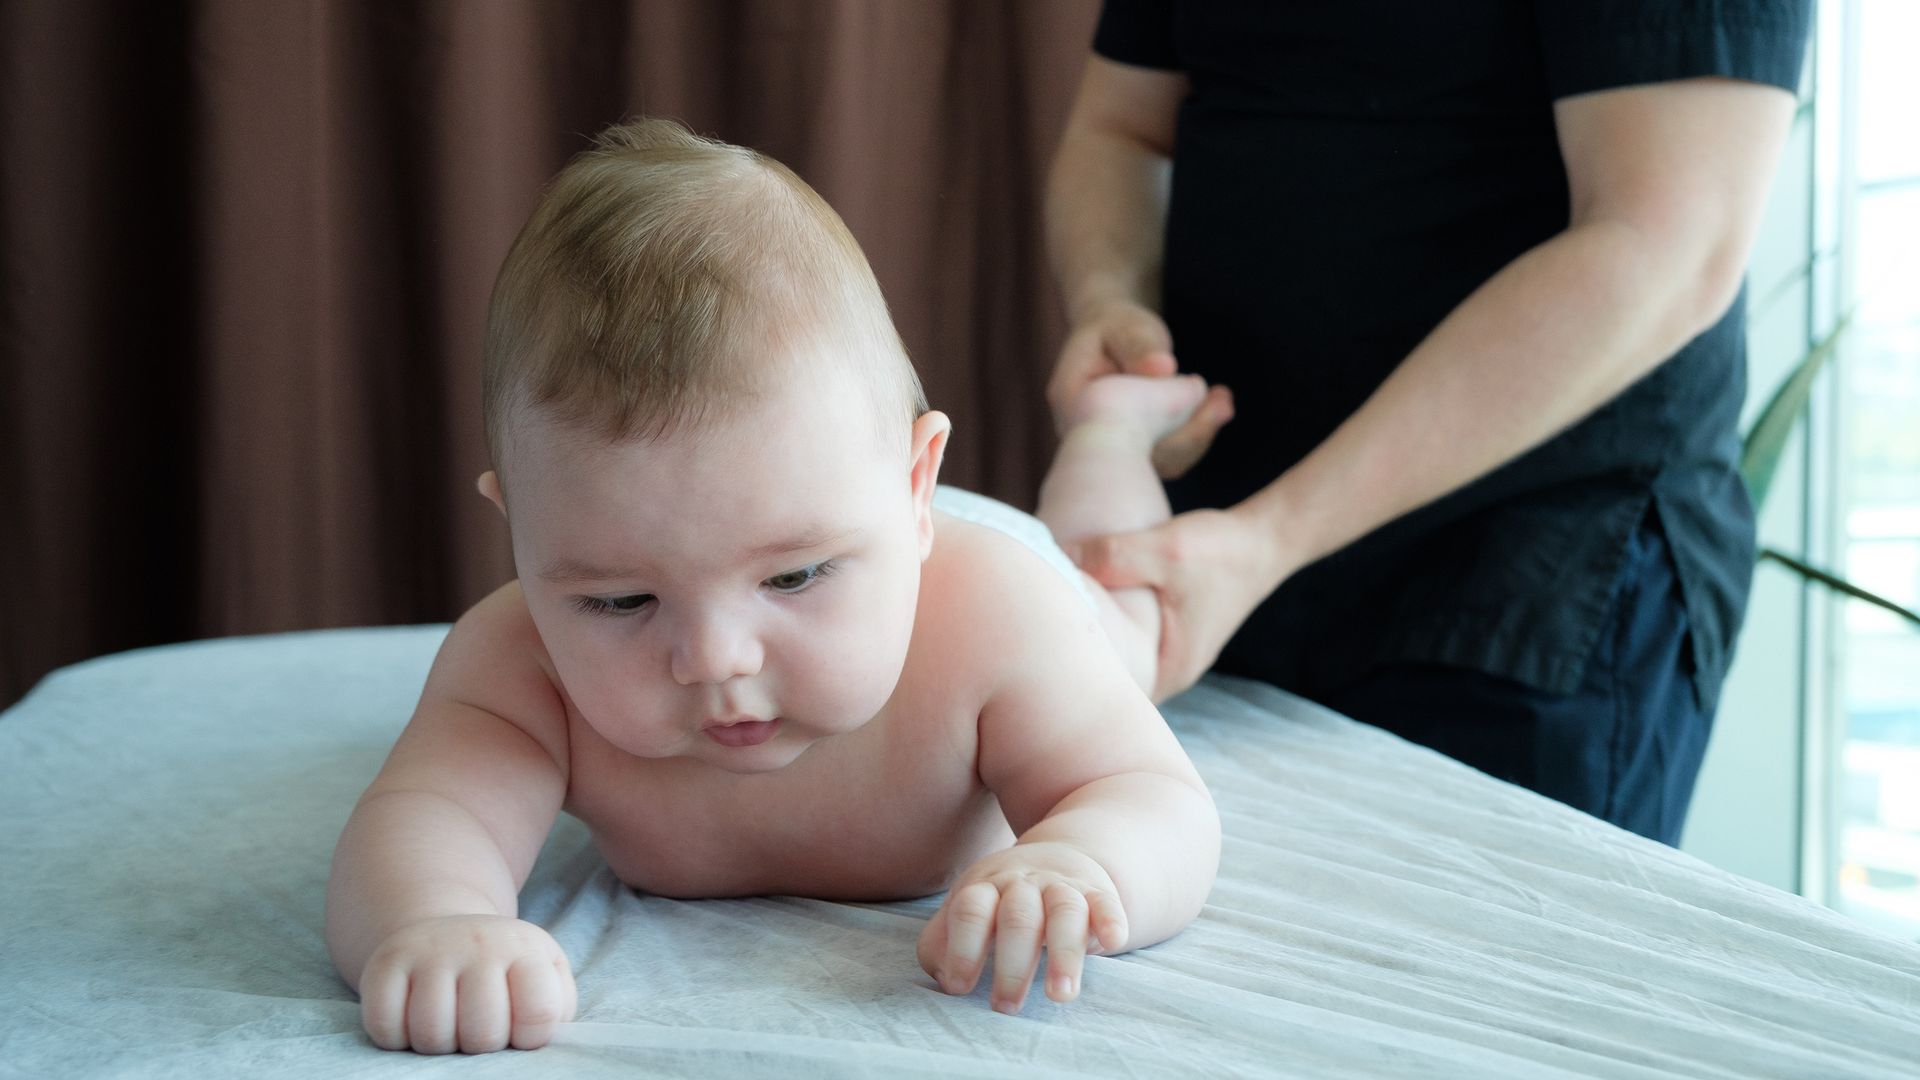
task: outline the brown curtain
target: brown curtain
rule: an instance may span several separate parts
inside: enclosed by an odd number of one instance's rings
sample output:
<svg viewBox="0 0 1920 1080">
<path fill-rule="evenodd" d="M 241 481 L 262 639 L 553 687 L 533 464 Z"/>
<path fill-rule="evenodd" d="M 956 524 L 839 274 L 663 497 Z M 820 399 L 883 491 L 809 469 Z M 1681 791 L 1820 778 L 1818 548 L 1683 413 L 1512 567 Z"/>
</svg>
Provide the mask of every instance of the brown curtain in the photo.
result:
<svg viewBox="0 0 1920 1080">
<path fill-rule="evenodd" d="M 1040 184 L 1089 44 L 1097 0 L 214 0 L 182 4 L 0 0 L 0 663 L 0 705 L 54 667 L 107 651 L 194 638 L 306 628 L 448 620 L 511 575 L 503 523 L 470 487 L 484 465 L 476 377 L 485 304 L 496 268 L 545 181 L 602 126 L 638 112 L 679 117 L 699 131 L 758 148 L 790 164 L 838 208 L 866 249 L 935 404 L 956 419 L 946 478 L 1028 507 L 1052 444 L 1040 391 L 1062 330 L 1040 240 Z"/>
</svg>

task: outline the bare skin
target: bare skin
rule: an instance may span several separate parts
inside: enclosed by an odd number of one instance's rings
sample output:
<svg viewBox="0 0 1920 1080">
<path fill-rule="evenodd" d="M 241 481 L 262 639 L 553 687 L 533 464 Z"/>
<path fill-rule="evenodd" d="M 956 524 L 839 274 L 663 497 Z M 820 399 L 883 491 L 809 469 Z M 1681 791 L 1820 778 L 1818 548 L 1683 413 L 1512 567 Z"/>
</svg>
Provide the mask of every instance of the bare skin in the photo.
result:
<svg viewBox="0 0 1920 1080">
<path fill-rule="evenodd" d="M 1186 428 L 1196 416 L 1230 417 L 1230 399 L 1224 387 L 1208 387 L 1198 376 L 1112 374 L 1085 382 L 1060 414 L 1062 439 L 1054 461 L 1041 487 L 1038 515 L 1061 545 L 1158 526 L 1170 518 L 1170 506 L 1156 471 L 1153 448 L 1163 440 Z M 1160 605 L 1151 588 L 1107 588 L 1090 578 L 1109 636 L 1136 680 L 1150 692 L 1155 688 L 1161 630 Z"/>
<path fill-rule="evenodd" d="M 928 412 L 902 441 L 860 411 L 871 396 L 826 378 L 704 429 L 611 446 L 533 416 L 516 429 L 506 491 L 492 473 L 480 485 L 508 514 L 520 577 L 475 606 L 448 635 L 413 719 L 343 832 L 328 890 L 328 940 L 340 973 L 361 992 L 365 1026 L 378 1046 L 433 1053 L 540 1047 L 576 1008 L 566 957 L 545 930 L 517 918 L 516 897 L 557 812 L 582 819 L 616 875 L 635 888 L 674 898 L 780 894 L 872 900 L 950 893 L 919 939 L 919 963 L 947 993 L 969 993 L 991 966 L 993 1007 L 1018 1012 L 1045 949 L 1048 997 L 1064 1003 L 1078 995 L 1084 953 L 1134 949 L 1172 936 L 1199 912 L 1217 868 L 1219 823 L 1206 789 L 1143 690 L 1153 673 L 1130 670 L 1113 635 L 1137 658 L 1154 644 L 1108 600 L 1092 612 L 1065 578 L 1015 539 L 930 509 L 948 422 Z M 1101 438 L 1151 482 L 1143 451 L 1157 435 L 1116 435 L 1122 423 L 1177 424 L 1179 409 L 1158 388 L 1088 413 Z M 1203 390 L 1156 379 L 1189 399 Z"/>
<path fill-rule="evenodd" d="M 1596 410 L 1719 320 L 1736 296 L 1794 108 L 1793 96 L 1777 87 L 1717 78 L 1695 78 L 1609 89 L 1557 99 L 1552 108 L 1570 193 L 1569 226 L 1501 268 L 1446 316 L 1365 402 L 1310 454 L 1235 507 L 1193 510 L 1145 529 L 1086 538 L 1071 548 L 1079 565 L 1111 588 L 1147 588 L 1161 606 L 1155 698 L 1171 697 L 1200 678 L 1255 607 L 1296 571 L 1398 517 L 1498 468 Z M 1176 344 L 1158 312 L 1163 236 L 1179 109 L 1192 87 L 1182 72 L 1134 67 L 1091 55 L 1050 176 L 1047 209 L 1048 247 L 1066 299 L 1071 331 L 1047 387 L 1055 416 L 1065 416 L 1085 385 L 1118 372 L 1160 377 L 1174 373 Z M 1232 409 L 1217 387 L 1212 400 L 1153 449 L 1162 475 L 1177 475 L 1199 460 Z M 1274 364 L 1313 360 L 1275 355 Z"/>
</svg>

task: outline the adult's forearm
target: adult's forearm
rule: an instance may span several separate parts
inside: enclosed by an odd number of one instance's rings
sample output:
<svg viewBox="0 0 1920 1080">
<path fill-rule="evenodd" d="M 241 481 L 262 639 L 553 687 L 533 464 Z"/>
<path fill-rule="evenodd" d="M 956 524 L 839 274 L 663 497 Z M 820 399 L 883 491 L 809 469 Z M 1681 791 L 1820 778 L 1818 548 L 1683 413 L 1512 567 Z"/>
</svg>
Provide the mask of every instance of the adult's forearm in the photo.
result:
<svg viewBox="0 0 1920 1080">
<path fill-rule="evenodd" d="M 1165 155 L 1127 136 L 1084 126 L 1069 126 L 1049 174 L 1045 212 L 1048 251 L 1066 303 L 1070 322 L 1077 323 L 1104 303 L 1133 301 L 1157 310 L 1166 200 L 1172 165 Z"/>
<path fill-rule="evenodd" d="M 402 927 L 428 918 L 472 914 L 515 915 L 518 895 L 510 869 L 491 835 L 469 812 L 436 794 L 412 791 L 389 791 L 362 799 L 342 833 L 329 878 L 326 902 L 326 935 L 330 952 L 342 977 L 355 987 L 368 958 L 390 934 Z"/>
<path fill-rule="evenodd" d="M 1490 472 L 1585 417 L 1645 375 L 1723 314 L 1732 292 L 1711 279 L 1709 253 L 1667 250 L 1634 228 L 1605 221 L 1573 227 L 1516 259 L 1463 302 L 1419 345 L 1366 402 L 1313 452 L 1239 507 L 1282 547 L 1276 568 L 1284 574 L 1339 549 L 1375 528 Z"/>
<path fill-rule="evenodd" d="M 1128 949 L 1143 947 L 1172 937 L 1198 914 L 1212 887 L 1218 866 L 1221 825 L 1213 803 L 1204 789 L 1160 773 L 1131 773 L 1103 778 L 1076 790 L 1018 839 L 1021 843 L 1047 841 L 1069 843 L 1090 856 L 1113 878 L 1129 923 Z"/>
</svg>

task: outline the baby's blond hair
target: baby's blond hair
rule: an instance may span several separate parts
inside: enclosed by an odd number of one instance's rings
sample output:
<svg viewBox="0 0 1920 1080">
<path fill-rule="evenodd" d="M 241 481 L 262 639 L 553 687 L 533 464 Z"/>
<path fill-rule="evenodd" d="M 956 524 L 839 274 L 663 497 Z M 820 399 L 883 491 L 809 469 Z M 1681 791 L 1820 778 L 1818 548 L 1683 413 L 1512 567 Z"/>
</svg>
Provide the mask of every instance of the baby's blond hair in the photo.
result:
<svg viewBox="0 0 1920 1080">
<path fill-rule="evenodd" d="M 790 378 L 814 376 L 801 362 L 825 357 L 850 370 L 871 393 L 882 430 L 899 430 L 927 408 L 920 384 L 886 310 L 877 282 L 851 233 L 824 200 L 785 166 L 752 150 L 700 137 L 671 120 L 641 119 L 607 128 L 551 182 L 499 271 L 492 297 L 484 346 L 483 398 L 489 452 L 500 469 L 516 415 L 529 408 L 609 442 L 651 438 L 732 415 L 743 405 L 774 392 Z"/>
</svg>

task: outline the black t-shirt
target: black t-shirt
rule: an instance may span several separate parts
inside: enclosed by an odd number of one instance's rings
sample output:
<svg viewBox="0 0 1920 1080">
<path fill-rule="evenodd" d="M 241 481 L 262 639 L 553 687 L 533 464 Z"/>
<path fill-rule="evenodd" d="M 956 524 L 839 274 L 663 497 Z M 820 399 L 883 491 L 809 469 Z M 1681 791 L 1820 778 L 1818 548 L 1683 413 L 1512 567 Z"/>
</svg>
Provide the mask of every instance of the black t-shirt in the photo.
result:
<svg viewBox="0 0 1920 1080">
<path fill-rule="evenodd" d="M 1568 226 L 1568 189 L 1550 107 L 1555 98 L 1628 85 L 1715 74 L 1797 89 L 1811 0 L 1312 0 L 1107 0 L 1094 49 L 1115 62 L 1184 71 L 1193 88 L 1180 107 L 1166 240 L 1163 307 L 1183 367 L 1234 388 L 1237 414 L 1193 473 L 1169 488 L 1177 509 L 1229 505 L 1260 489 L 1323 440 L 1453 308 L 1500 268 Z M 1309 694 L 1328 692 L 1386 662 L 1467 666 L 1555 693 L 1573 691 L 1606 621 L 1626 539 L 1652 507 L 1676 557 L 1701 701 L 1715 698 L 1742 615 L 1754 560 L 1752 510 L 1737 473 L 1737 420 L 1745 383 L 1744 295 L 1716 325 L 1585 421 L 1464 489 L 1391 523 L 1298 574 L 1257 610 L 1223 653 L 1219 670 L 1256 676 Z"/>
</svg>

